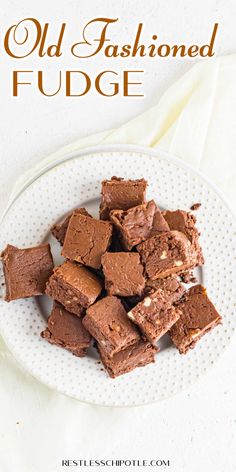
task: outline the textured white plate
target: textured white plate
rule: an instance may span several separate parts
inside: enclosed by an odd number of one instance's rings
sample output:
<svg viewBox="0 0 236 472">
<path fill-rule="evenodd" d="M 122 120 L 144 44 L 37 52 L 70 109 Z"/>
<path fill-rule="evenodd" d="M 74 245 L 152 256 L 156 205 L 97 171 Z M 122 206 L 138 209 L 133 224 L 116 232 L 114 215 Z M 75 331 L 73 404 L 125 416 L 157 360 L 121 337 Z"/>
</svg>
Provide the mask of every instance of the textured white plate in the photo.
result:
<svg viewBox="0 0 236 472">
<path fill-rule="evenodd" d="M 204 268 L 197 275 L 207 288 L 209 294 L 223 318 L 223 326 L 219 326 L 201 340 L 195 349 L 182 357 L 166 338 L 161 343 L 162 349 L 156 358 L 156 363 L 137 370 L 113 380 L 103 371 L 92 349 L 89 357 L 81 359 L 60 348 L 50 345 L 40 337 L 40 332 L 44 329 L 49 311 L 49 305 L 44 297 L 16 301 L 9 303 L 0 300 L 0 323 L 1 333 L 16 359 L 33 375 L 49 386 L 82 401 L 104 405 L 125 406 L 144 404 L 160 400 L 173 395 L 190 385 L 210 367 L 224 350 L 235 330 L 235 282 L 236 278 L 235 251 L 235 222 L 226 204 L 214 189 L 198 174 L 175 159 L 148 150 L 132 151 L 128 148 L 120 151 L 110 150 L 90 153 L 78 158 L 71 159 L 46 172 L 24 190 L 10 208 L 1 225 L 0 250 L 8 243 L 23 247 L 36 245 L 49 238 L 50 227 L 72 209 L 78 206 L 84 206 L 96 216 L 99 202 L 100 184 L 101 180 L 116 175 L 128 178 L 139 178 L 143 177 L 149 181 L 148 198 L 154 198 L 162 208 L 180 208 L 188 210 L 193 203 L 201 201 L 202 207 L 196 213 L 198 220 L 198 227 L 202 233 L 201 241 L 206 261 Z M 60 262 L 59 245 L 51 240 L 55 263 Z M 1 284 L 4 279 L 1 272 Z"/>
</svg>

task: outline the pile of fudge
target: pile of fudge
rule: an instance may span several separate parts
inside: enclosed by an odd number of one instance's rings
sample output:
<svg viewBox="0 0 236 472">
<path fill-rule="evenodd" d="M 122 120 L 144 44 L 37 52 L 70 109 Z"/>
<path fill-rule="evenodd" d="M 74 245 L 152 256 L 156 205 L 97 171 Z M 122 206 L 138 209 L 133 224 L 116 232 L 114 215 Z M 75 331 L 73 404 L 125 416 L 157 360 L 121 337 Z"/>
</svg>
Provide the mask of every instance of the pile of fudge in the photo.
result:
<svg viewBox="0 0 236 472">
<path fill-rule="evenodd" d="M 205 288 L 198 284 L 186 290 L 183 284 L 195 281 L 192 270 L 204 263 L 195 217 L 192 213 L 181 210 L 169 210 L 161 211 L 154 200 L 146 201 L 147 182 L 143 179 L 131 180 L 113 177 L 102 182 L 100 213 L 100 219 L 95 219 L 83 208 L 76 209 L 62 222 L 53 226 L 52 233 L 62 247 L 61 253 L 65 260 L 60 266 L 54 267 L 53 260 L 49 244 L 23 249 L 8 244 L 2 254 L 6 291 L 5 301 L 46 294 L 53 299 L 52 311 L 48 319 L 47 327 L 40 335 L 49 342 L 67 349 L 77 356 L 85 356 L 90 345 L 94 345 L 107 372 L 113 378 L 155 361 L 155 357 L 159 350 L 158 341 L 167 333 L 180 353 L 184 354 L 194 347 L 202 336 L 221 322 L 221 317 L 208 297 Z M 201 204 L 193 204 L 191 209 L 196 210 Z"/>
</svg>

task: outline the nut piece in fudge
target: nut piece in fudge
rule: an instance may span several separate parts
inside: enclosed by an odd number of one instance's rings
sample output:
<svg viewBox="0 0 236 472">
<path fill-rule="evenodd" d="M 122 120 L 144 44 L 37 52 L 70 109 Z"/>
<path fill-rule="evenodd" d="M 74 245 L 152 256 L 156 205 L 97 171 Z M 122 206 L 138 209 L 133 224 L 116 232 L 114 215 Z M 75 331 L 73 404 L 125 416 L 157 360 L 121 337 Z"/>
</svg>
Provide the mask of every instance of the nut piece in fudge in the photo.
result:
<svg viewBox="0 0 236 472">
<path fill-rule="evenodd" d="M 64 243 L 66 233 L 71 216 L 75 213 L 78 214 L 82 214 L 86 216 L 91 216 L 87 211 L 85 208 L 80 208 L 76 209 L 67 216 L 61 223 L 57 224 L 56 224 L 51 228 L 51 232 L 53 236 L 57 239 L 60 244 L 63 245 Z"/>
<path fill-rule="evenodd" d="M 73 214 L 69 222 L 62 251 L 62 255 L 67 259 L 76 261 L 93 268 L 98 269 L 101 267 L 101 258 L 108 248 L 111 242 L 112 232 L 112 226 L 109 222 L 98 220 L 82 214 L 74 213 Z"/>
<path fill-rule="evenodd" d="M 196 266 L 196 254 L 192 251 L 191 244 L 187 237 L 184 234 L 177 231 L 170 231 L 161 233 L 153 237 L 138 245 L 137 249 L 140 254 L 142 262 L 145 268 L 146 273 L 148 277 L 153 280 L 159 278 L 164 278 L 174 274 L 180 274 L 186 270 Z"/>
<path fill-rule="evenodd" d="M 109 215 L 111 210 L 118 209 L 123 210 L 127 210 L 132 207 L 145 203 L 145 198 L 147 183 L 144 179 L 130 180 L 126 180 L 117 177 L 113 177 L 109 180 L 102 181 L 101 201 L 100 208 L 100 218 L 104 220 L 109 219 Z"/>
<path fill-rule="evenodd" d="M 52 344 L 57 346 L 62 347 L 70 351 L 75 355 L 79 357 L 84 357 L 86 353 L 91 341 L 91 337 L 90 335 L 83 325 L 81 318 L 69 312 L 58 302 L 54 302 L 53 308 L 51 313 L 48 319 L 47 327 L 41 334 L 42 337 Z"/>
<path fill-rule="evenodd" d="M 196 221 L 196 217 L 192 213 L 181 210 L 169 211 L 169 210 L 162 213 L 169 226 L 171 231 L 172 230 L 181 232 L 186 235 L 186 236 L 191 243 L 192 249 L 196 254 L 196 265 L 200 265 L 204 264 L 204 260 L 201 248 L 199 244 L 199 238 L 200 234 L 195 225 Z"/>
<path fill-rule="evenodd" d="M 102 283 L 100 279 L 86 268 L 70 261 L 66 261 L 61 266 L 56 267 L 46 286 L 46 294 L 61 303 L 69 311 L 79 316 L 84 312 L 84 310 L 94 302 L 100 294 L 102 290 Z"/>
<path fill-rule="evenodd" d="M 115 354 L 111 358 L 101 346 L 97 346 L 98 351 L 100 355 L 102 362 L 110 377 L 114 378 L 121 375 L 129 372 L 133 370 L 138 367 L 142 367 L 148 364 L 155 362 L 155 355 L 159 350 L 159 348 L 144 340 L 139 340 L 138 342 Z"/>
<path fill-rule="evenodd" d="M 131 310 L 127 314 L 130 319 L 136 324 L 137 324 L 144 335 L 151 343 L 154 343 L 160 339 L 176 322 L 180 316 L 180 311 L 178 310 L 167 302 L 166 297 L 163 291 L 160 289 L 146 297 L 141 301 Z"/>
<path fill-rule="evenodd" d="M 140 340 L 140 336 L 135 326 L 130 322 L 125 309 L 120 300 L 113 296 L 108 296 L 103 298 L 87 309 L 85 317 L 83 319 L 84 326 L 103 348 L 109 356 L 113 356 L 117 352 L 135 343 Z"/>
<path fill-rule="evenodd" d="M 216 310 L 214 306 L 207 296 L 206 290 L 202 285 L 197 285 L 190 288 L 185 294 L 182 300 L 177 304 L 177 308 L 182 312 L 180 318 L 177 322 L 171 329 L 169 334 L 173 342 L 181 354 L 185 354 L 190 349 L 194 348 L 196 344 L 203 335 L 222 322 L 222 318 Z"/>
<path fill-rule="evenodd" d="M 43 244 L 38 246 L 24 249 L 20 249 L 9 244 L 2 253 L 3 267 L 5 277 L 6 289 L 6 293 L 5 300 L 8 302 L 15 299 L 26 298 L 33 296 L 42 295 L 45 291 L 46 284 L 53 271 L 54 266 L 51 252 L 49 244 Z"/>
<path fill-rule="evenodd" d="M 146 284 L 145 290 L 145 294 L 149 295 L 153 293 L 159 289 L 161 289 L 167 301 L 171 304 L 175 303 L 179 300 L 180 300 L 183 295 L 185 290 L 183 286 L 176 276 L 171 276 L 170 277 L 163 279 L 159 279 L 153 280 L 149 279 Z"/>
<path fill-rule="evenodd" d="M 126 297 L 136 295 L 141 295 L 145 286 L 145 279 L 143 273 L 143 267 L 141 263 L 139 254 L 134 252 L 129 253 L 127 252 L 111 253 L 107 252 L 102 257 L 102 265 L 105 278 L 105 287 L 109 295 L 116 295 Z"/>
<path fill-rule="evenodd" d="M 156 205 L 154 201 L 151 201 L 126 210 L 115 210 L 111 211 L 110 216 L 111 221 L 120 232 L 122 244 L 125 249 L 130 250 L 135 246 L 145 240 L 149 237 L 153 226 L 153 220 L 156 209 Z"/>
</svg>

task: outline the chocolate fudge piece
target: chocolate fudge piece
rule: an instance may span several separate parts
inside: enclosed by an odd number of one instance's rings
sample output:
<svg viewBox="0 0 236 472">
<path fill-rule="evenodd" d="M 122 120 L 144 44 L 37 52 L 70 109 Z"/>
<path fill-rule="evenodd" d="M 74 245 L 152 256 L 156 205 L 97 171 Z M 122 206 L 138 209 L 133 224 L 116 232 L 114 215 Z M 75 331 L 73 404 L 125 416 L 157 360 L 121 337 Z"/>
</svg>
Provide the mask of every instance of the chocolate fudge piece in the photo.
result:
<svg viewBox="0 0 236 472">
<path fill-rule="evenodd" d="M 151 363 L 155 362 L 155 355 L 159 350 L 159 348 L 144 340 L 139 340 L 138 342 L 115 354 L 111 358 L 102 347 L 98 345 L 97 348 L 101 358 L 102 362 L 110 377 L 114 378 L 118 376 L 129 372 L 135 369 L 135 368 L 144 366 Z"/>
<path fill-rule="evenodd" d="M 150 235 L 153 225 L 153 220 L 156 209 L 156 205 L 154 201 L 151 201 L 126 210 L 113 210 L 110 214 L 110 218 L 112 222 L 120 232 L 121 236 L 121 240 L 124 248 L 130 250 L 136 245 L 147 239 Z"/>
<path fill-rule="evenodd" d="M 196 217 L 189 212 L 181 210 L 169 211 L 169 210 L 162 213 L 169 226 L 171 230 L 182 232 L 187 237 L 190 242 L 192 247 L 192 251 L 196 253 L 196 265 L 200 265 L 204 264 L 204 260 L 201 248 L 199 244 L 199 238 L 200 234 L 197 229 L 195 225 L 196 221 Z"/>
<path fill-rule="evenodd" d="M 125 303 L 128 308 L 128 311 L 132 309 L 135 306 L 141 301 L 142 301 L 145 296 L 152 294 L 158 290 L 158 289 L 162 289 L 164 295 L 167 302 L 169 302 L 171 305 L 175 303 L 180 300 L 183 295 L 185 290 L 183 286 L 176 276 L 171 276 L 164 279 L 158 279 L 154 280 L 148 279 L 143 292 L 140 296 L 136 295 L 135 296 L 127 297 L 123 299 L 123 303 Z"/>
<path fill-rule="evenodd" d="M 51 313 L 48 319 L 47 328 L 40 335 L 52 344 L 63 347 L 68 350 L 72 352 L 75 356 L 81 357 L 85 356 L 91 341 L 91 337 L 90 335 L 83 325 L 81 318 L 69 312 L 58 302 L 54 302 L 53 308 Z"/>
<path fill-rule="evenodd" d="M 149 237 L 155 236 L 157 234 L 161 232 L 169 231 L 170 230 L 169 226 L 162 213 L 158 206 L 156 204 L 156 207 L 154 215 L 152 229 L 150 233 Z"/>
<path fill-rule="evenodd" d="M 85 208 L 79 208 L 77 209 L 76 209 L 67 216 L 64 221 L 58 224 L 56 224 L 52 227 L 51 232 L 61 245 L 65 244 L 64 243 L 66 233 L 70 219 L 73 214 L 74 213 L 78 214 L 82 214 L 86 216 L 91 216 L 87 211 Z"/>
<path fill-rule="evenodd" d="M 148 340 L 152 343 L 154 343 L 160 339 L 176 322 L 180 316 L 180 311 L 178 310 L 167 302 L 166 297 L 164 293 L 160 288 L 157 291 L 150 295 L 146 297 L 140 302 L 131 310 L 127 314 L 130 319 L 136 324 L 137 324 L 142 332 Z"/>
<path fill-rule="evenodd" d="M 173 274 L 179 274 L 196 265 L 196 255 L 194 251 L 192 251 L 191 243 L 183 233 L 176 231 L 172 231 L 168 232 L 164 232 L 157 235 L 138 245 L 137 249 L 141 256 L 141 260 L 145 267 L 147 277 L 153 280 L 159 278 L 164 278 Z"/>
<path fill-rule="evenodd" d="M 197 285 L 190 288 L 185 294 L 182 300 L 178 303 L 177 307 L 182 313 L 179 320 L 177 322 L 171 329 L 169 334 L 173 342 L 176 346 L 181 354 L 185 354 L 190 349 L 194 348 L 196 344 L 202 336 L 216 326 L 221 323 L 222 319 L 207 295 L 206 290 L 202 285 Z"/>
<path fill-rule="evenodd" d="M 42 295 L 45 290 L 46 284 L 53 271 L 54 266 L 51 252 L 49 244 L 44 244 L 37 246 L 24 249 L 20 249 L 11 245 L 7 245 L 1 255 L 3 262 L 3 268 L 5 277 L 6 289 L 6 293 L 5 300 L 8 302 L 12 300 L 34 296 Z"/>
<path fill-rule="evenodd" d="M 109 219 L 109 215 L 111 210 L 117 209 L 126 210 L 130 208 L 141 204 L 145 202 L 145 195 L 147 186 L 147 182 L 143 179 L 131 180 L 124 180 L 123 178 L 113 177 L 112 176 L 111 180 L 106 180 L 102 182 L 101 200 L 100 209 L 100 218 L 104 220 Z"/>
<path fill-rule="evenodd" d="M 69 311 L 80 316 L 88 306 L 95 302 L 102 290 L 102 282 L 98 277 L 86 268 L 70 261 L 66 261 L 61 266 L 56 267 L 46 286 L 46 294 L 61 303 Z"/>
<path fill-rule="evenodd" d="M 103 348 L 110 357 L 117 352 L 133 344 L 139 340 L 140 336 L 135 326 L 130 321 L 127 316 L 126 311 L 120 300 L 113 296 L 108 296 L 103 298 L 87 309 L 85 317 L 83 319 L 84 326 Z"/>
<path fill-rule="evenodd" d="M 105 278 L 105 287 L 109 295 L 117 295 L 127 297 L 125 296 L 141 295 L 145 286 L 145 279 L 143 275 L 143 267 L 141 263 L 139 254 L 134 252 L 129 253 L 127 252 L 111 253 L 107 252 L 102 257 L 102 265 Z"/>
<path fill-rule="evenodd" d="M 162 290 L 167 301 L 171 304 L 172 304 L 178 301 L 183 295 L 185 290 L 183 286 L 179 280 L 174 276 L 173 276 L 163 279 L 159 279 L 153 280 L 149 279 L 146 284 L 145 290 L 145 294 L 149 295 L 153 293 L 157 290 L 160 289 Z"/>
<path fill-rule="evenodd" d="M 112 225 L 108 222 L 98 220 L 80 213 L 74 213 L 70 219 L 62 250 L 62 254 L 65 258 L 76 261 L 93 268 L 98 269 L 101 267 L 101 257 L 106 251 L 110 245 L 112 233 Z"/>
</svg>

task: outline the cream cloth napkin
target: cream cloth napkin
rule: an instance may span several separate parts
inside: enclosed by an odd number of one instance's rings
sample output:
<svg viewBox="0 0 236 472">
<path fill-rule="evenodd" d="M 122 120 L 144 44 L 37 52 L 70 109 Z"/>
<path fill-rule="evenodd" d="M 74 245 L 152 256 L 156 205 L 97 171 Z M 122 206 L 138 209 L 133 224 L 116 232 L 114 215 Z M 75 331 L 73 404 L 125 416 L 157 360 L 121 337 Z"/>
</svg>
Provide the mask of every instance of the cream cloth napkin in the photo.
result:
<svg viewBox="0 0 236 472">
<path fill-rule="evenodd" d="M 3 447 L 0 453 L 0 470 L 6 471 L 35 472 L 55 472 L 60 470 L 60 459 L 65 458 L 138 457 L 149 457 L 150 444 L 145 443 L 145 437 L 140 435 L 147 410 L 154 419 L 156 406 L 125 409 L 104 408 L 86 405 L 50 390 L 21 370 L 1 340 L 0 345 L 0 417 Z M 10 199 L 10 203 L 26 185 L 37 176 L 54 164 L 62 161 L 71 153 L 96 144 L 137 144 L 161 149 L 172 154 L 198 169 L 213 181 L 218 188 L 225 194 L 231 206 L 235 208 L 236 198 L 236 63 L 236 54 L 197 63 L 194 67 L 167 90 L 157 105 L 119 128 L 107 131 L 81 139 L 49 156 L 17 181 Z M 13 444 L 14 452 L 9 453 L 9 444 Z M 132 422 L 133 430 L 129 429 Z"/>
</svg>

